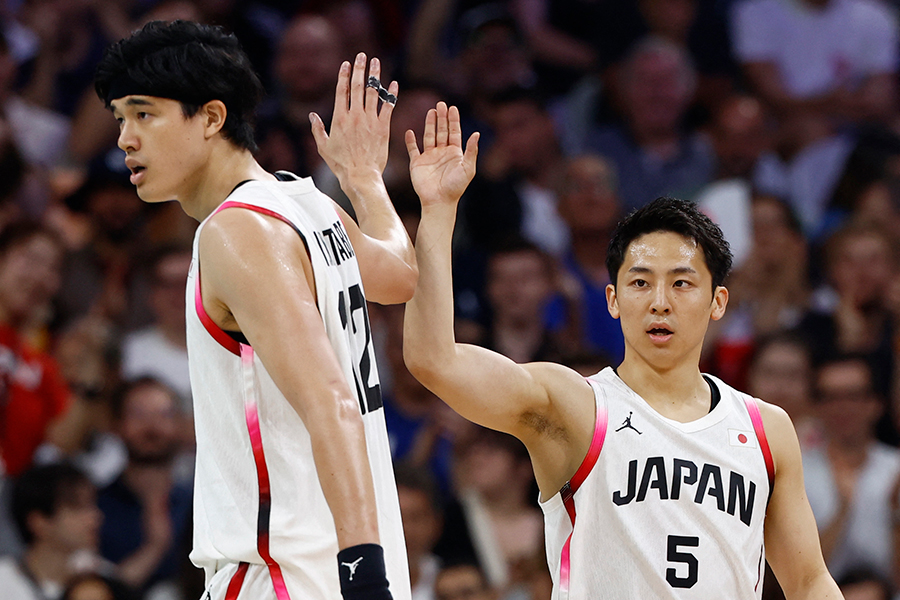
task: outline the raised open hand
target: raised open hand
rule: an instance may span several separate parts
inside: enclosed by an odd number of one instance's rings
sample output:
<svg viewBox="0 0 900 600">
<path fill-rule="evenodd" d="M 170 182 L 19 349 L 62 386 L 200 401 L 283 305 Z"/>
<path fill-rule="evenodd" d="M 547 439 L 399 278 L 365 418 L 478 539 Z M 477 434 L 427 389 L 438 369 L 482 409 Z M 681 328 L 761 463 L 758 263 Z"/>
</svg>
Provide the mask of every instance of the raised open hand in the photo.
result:
<svg viewBox="0 0 900 600">
<path fill-rule="evenodd" d="M 479 132 L 472 133 L 463 150 L 459 111 L 455 106 L 448 108 L 444 102 L 439 102 L 435 108 L 427 111 L 422 151 L 420 152 L 415 135 L 411 130 L 407 131 L 405 138 L 410 158 L 410 175 L 415 190 L 424 206 L 447 203 L 454 203 L 458 201 L 475 174 Z"/>
<path fill-rule="evenodd" d="M 348 177 L 380 177 L 387 162 L 391 115 L 393 111 L 393 104 L 379 101 L 378 90 L 366 86 L 366 55 L 359 52 L 353 65 L 348 62 L 342 64 L 339 73 L 330 133 L 326 132 L 322 119 L 315 113 L 310 113 L 313 134 L 319 153 L 340 181 L 342 186 L 346 185 Z M 372 58 L 369 65 L 369 76 L 381 79 L 380 60 Z M 387 91 L 396 97 L 398 90 L 397 82 L 391 82 Z"/>
</svg>

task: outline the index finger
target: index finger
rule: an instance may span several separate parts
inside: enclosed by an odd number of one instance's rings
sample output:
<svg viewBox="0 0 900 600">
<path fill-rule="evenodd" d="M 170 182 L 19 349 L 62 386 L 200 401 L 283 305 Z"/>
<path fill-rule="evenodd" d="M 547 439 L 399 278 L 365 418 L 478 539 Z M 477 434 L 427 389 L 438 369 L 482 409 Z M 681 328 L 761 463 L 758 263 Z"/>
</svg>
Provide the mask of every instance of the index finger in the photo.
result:
<svg viewBox="0 0 900 600">
<path fill-rule="evenodd" d="M 348 104 L 350 64 L 348 61 L 344 61 L 339 69 L 338 80 L 335 93 L 334 116 L 336 117 L 341 112 L 346 112 L 348 108 Z"/>
</svg>

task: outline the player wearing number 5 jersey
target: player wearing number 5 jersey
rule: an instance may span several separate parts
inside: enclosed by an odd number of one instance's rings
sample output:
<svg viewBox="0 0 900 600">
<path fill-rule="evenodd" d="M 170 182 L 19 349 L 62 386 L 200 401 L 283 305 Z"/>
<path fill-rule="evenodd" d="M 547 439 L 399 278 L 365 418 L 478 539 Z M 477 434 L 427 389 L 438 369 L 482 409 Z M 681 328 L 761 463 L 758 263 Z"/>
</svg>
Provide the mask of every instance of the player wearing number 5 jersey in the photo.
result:
<svg viewBox="0 0 900 600">
<path fill-rule="evenodd" d="M 96 89 L 120 123 L 119 146 L 123 149 L 139 196 L 148 203 L 174 199 L 198 222 L 187 292 L 187 331 L 197 444 L 192 561 L 206 571 L 208 600 L 390 600 L 410 599 L 405 549 L 365 301 L 404 303 L 412 294 L 417 273 L 412 245 L 388 198 L 381 176 L 386 163 L 389 122 L 397 88 L 366 87 L 366 55 L 341 66 L 330 135 L 317 115 L 309 115 L 319 152 L 335 173 L 356 210 L 359 226 L 308 180 L 285 173 L 269 174 L 256 162 L 250 117 L 262 90 L 235 38 L 218 28 L 177 21 L 171 24 L 151 23 L 109 49 L 98 69 Z M 381 68 L 376 58 L 369 63 L 369 78 L 377 83 Z"/>
<path fill-rule="evenodd" d="M 406 306 L 403 354 L 413 375 L 467 419 L 518 437 L 529 449 L 545 515 L 547 554 L 554 583 L 553 600 L 761 598 L 764 561 L 768 559 L 789 600 L 841 598 L 840 592 L 825 568 L 812 513 L 804 492 L 799 446 L 792 424 L 784 411 L 738 392 L 699 371 L 700 352 L 708 323 L 724 316 L 729 292 L 723 285 L 732 257 L 720 229 L 689 203 L 662 197 L 627 217 L 617 226 L 606 257 L 611 283 L 606 289 L 609 312 L 621 322 L 626 348 L 623 363 L 586 379 L 564 366 L 548 363 L 517 364 L 487 349 L 454 342 L 450 247 L 458 200 L 474 173 L 477 137 L 463 150 L 458 112 L 441 103 L 427 115 L 423 150 L 411 132 L 407 133 L 412 179 L 423 206 L 416 242 L 419 277 L 414 297 Z"/>
</svg>

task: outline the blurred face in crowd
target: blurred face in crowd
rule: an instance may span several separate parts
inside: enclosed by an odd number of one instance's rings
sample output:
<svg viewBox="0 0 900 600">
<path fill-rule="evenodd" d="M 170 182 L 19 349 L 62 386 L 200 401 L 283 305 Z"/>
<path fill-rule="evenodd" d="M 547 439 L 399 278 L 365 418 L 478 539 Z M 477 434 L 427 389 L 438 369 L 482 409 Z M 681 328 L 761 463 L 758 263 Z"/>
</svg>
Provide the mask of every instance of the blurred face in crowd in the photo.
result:
<svg viewBox="0 0 900 600">
<path fill-rule="evenodd" d="M 160 259 L 153 274 L 153 278 L 151 294 L 151 305 L 156 319 L 164 326 L 183 329 L 185 325 L 185 289 L 192 256 L 190 250 L 185 252 L 169 254 Z"/>
<path fill-rule="evenodd" d="M 427 493 L 421 490 L 405 486 L 401 484 L 398 488 L 398 495 L 408 556 L 416 559 L 431 551 L 440 534 L 441 528 L 440 518 Z"/>
<path fill-rule="evenodd" d="M 563 188 L 559 200 L 558 209 L 561 216 L 566 222 L 573 233 L 582 232 L 589 234 L 603 234 L 612 230 L 621 214 L 621 207 L 617 193 L 613 171 L 609 164 L 599 156 L 582 156 L 571 161 L 567 166 Z"/>
<path fill-rule="evenodd" d="M 45 308 L 59 288 L 62 259 L 62 249 L 58 241 L 48 235 L 38 233 L 10 247 L 0 257 L 0 318 L 10 323 L 25 321 L 37 310 Z"/>
<path fill-rule="evenodd" d="M 104 234 L 116 241 L 126 241 L 131 234 L 131 227 L 143 209 L 141 201 L 137 195 L 133 186 L 126 186 L 114 184 L 106 184 L 93 191 L 87 201 L 87 206 L 93 220 Z"/>
<path fill-rule="evenodd" d="M 435 600 L 493 600 L 495 597 L 480 571 L 473 565 L 458 565 L 443 569 L 437 576 L 435 583 Z"/>
<path fill-rule="evenodd" d="M 786 256 L 791 256 L 793 261 L 805 260 L 806 248 L 805 241 L 801 233 L 792 227 L 788 208 L 778 200 L 771 197 L 762 196 L 754 198 L 751 206 L 754 259 L 761 262 L 766 266 L 777 267 L 783 264 Z"/>
<path fill-rule="evenodd" d="M 546 259 L 536 250 L 528 249 L 510 252 L 502 252 L 491 256 L 488 262 L 488 271 L 487 294 L 495 315 L 495 319 L 505 323 L 517 323 L 541 318 L 541 313 L 552 291 L 551 277 Z"/>
<path fill-rule="evenodd" d="M 850 444 L 855 443 L 863 443 L 874 437 L 873 426 L 882 413 L 882 403 L 872 389 L 871 373 L 867 365 L 860 360 L 854 360 L 827 364 L 820 368 L 816 376 L 818 413 L 830 439 Z"/>
<path fill-rule="evenodd" d="M 338 70 L 341 63 L 341 40 L 340 35 L 326 18 L 319 16 L 302 16 L 290 23 L 283 33 L 275 63 L 275 72 L 280 84 L 286 88 L 291 98 L 302 101 L 314 101 L 332 95 L 335 84 L 334 75 Z"/>
<path fill-rule="evenodd" d="M 417 139 L 423 139 L 424 129 L 424 121 L 423 116 L 442 99 L 436 91 L 426 88 L 403 90 L 403 102 L 399 102 L 394 109 L 391 116 L 391 134 L 390 138 L 391 156 L 406 160 L 403 164 L 393 166 L 408 168 L 408 154 L 404 137 L 407 130 L 415 131 Z"/>
<path fill-rule="evenodd" d="M 68 590 L 65 600 L 115 600 L 114 594 L 107 583 L 98 577 L 91 577 L 79 581 Z"/>
<path fill-rule="evenodd" d="M 770 147 L 770 140 L 766 127 L 765 116 L 761 105 L 758 100 L 750 97 L 739 97 L 725 103 L 715 116 L 712 132 L 712 142 L 718 162 L 719 176 L 723 178 L 739 177 L 749 178 L 760 155 Z"/>
<path fill-rule="evenodd" d="M 893 259 L 890 245 L 887 238 L 875 231 L 860 231 L 843 238 L 834 250 L 829 267 L 829 275 L 836 290 L 843 297 L 851 300 L 858 308 L 875 308 L 882 305 L 893 276 Z"/>
<path fill-rule="evenodd" d="M 164 465 L 171 461 L 178 449 L 179 415 L 175 397 L 168 389 L 161 385 L 147 382 L 131 389 L 124 400 L 118 426 L 118 432 L 128 450 L 130 460 L 134 463 L 149 465 Z"/>
<path fill-rule="evenodd" d="M 645 48 L 627 60 L 622 73 L 622 108 L 633 130 L 639 135 L 672 133 L 677 130 L 693 95 L 692 72 L 683 54 L 674 47 L 665 46 Z"/>
<path fill-rule="evenodd" d="M 511 168 L 522 174 L 527 175 L 539 169 L 550 158 L 555 154 L 557 140 L 552 121 L 548 113 L 535 103 L 527 100 L 519 100 L 502 104 L 495 108 L 492 121 L 495 135 L 495 144 L 503 150 Z"/>
<path fill-rule="evenodd" d="M 488 97 L 498 92 L 524 83 L 524 79 L 531 70 L 526 50 L 518 39 L 511 25 L 503 22 L 497 22 L 480 26 L 468 42 L 462 56 L 469 80 L 467 84 L 478 93 Z"/>
<path fill-rule="evenodd" d="M 809 356 L 801 345 L 785 341 L 777 341 L 771 343 L 761 350 L 753 362 L 749 373 L 748 392 L 752 395 L 784 408 L 793 419 L 808 411 L 811 399 L 811 380 L 812 374 Z"/>
<path fill-rule="evenodd" d="M 49 516 L 34 510 L 29 517 L 29 526 L 36 540 L 50 545 L 66 552 L 74 552 L 80 550 L 96 550 L 99 542 L 99 531 L 103 516 L 97 506 L 95 488 L 88 482 L 82 482 L 61 494 L 54 513 Z"/>
<path fill-rule="evenodd" d="M 695 19 L 697 8 L 697 0 L 640 0 L 639 5 L 640 10 L 649 28 L 652 32 L 667 36 L 675 40 L 682 40 L 686 38 Z"/>
</svg>

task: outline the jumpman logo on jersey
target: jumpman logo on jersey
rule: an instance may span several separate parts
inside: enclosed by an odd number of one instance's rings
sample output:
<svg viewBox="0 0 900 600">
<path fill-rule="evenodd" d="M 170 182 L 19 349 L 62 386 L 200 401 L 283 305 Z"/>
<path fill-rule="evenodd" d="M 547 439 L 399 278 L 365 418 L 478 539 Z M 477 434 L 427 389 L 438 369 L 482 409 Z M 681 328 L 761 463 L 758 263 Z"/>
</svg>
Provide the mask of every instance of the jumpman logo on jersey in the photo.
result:
<svg viewBox="0 0 900 600">
<path fill-rule="evenodd" d="M 350 572 L 349 581 L 352 581 L 356 570 L 359 564 L 364 558 L 362 556 L 357 559 L 351 563 L 342 562 L 341 565 L 349 568 Z"/>
<path fill-rule="evenodd" d="M 615 430 L 617 432 L 622 430 L 628 428 L 632 429 L 640 435 L 643 433 L 638 430 L 632 425 L 631 420 L 633 412 L 634 411 L 630 411 L 628 417 L 627 416 L 623 423 L 619 428 Z"/>
</svg>

